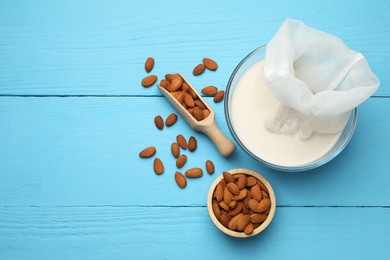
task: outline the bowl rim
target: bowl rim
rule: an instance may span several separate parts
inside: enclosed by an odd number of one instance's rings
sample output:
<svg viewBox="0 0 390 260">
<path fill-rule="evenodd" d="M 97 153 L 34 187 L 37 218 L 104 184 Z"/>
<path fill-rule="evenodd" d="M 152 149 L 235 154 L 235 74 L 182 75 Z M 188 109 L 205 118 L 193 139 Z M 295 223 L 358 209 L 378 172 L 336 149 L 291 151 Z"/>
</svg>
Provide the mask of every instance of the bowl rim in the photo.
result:
<svg viewBox="0 0 390 260">
<path fill-rule="evenodd" d="M 342 152 L 347 145 L 351 139 L 356 128 L 358 116 L 358 107 L 354 108 L 351 112 L 345 128 L 344 129 L 335 145 L 340 141 L 341 136 L 345 135 L 344 139 L 336 150 L 332 154 L 328 155 L 326 154 L 314 161 L 310 162 L 306 164 L 294 166 L 286 166 L 274 164 L 264 160 L 259 157 L 250 151 L 242 142 L 234 130 L 234 128 L 230 118 L 229 107 L 229 97 L 232 91 L 232 84 L 235 77 L 238 72 L 246 61 L 259 52 L 266 50 L 267 43 L 257 48 L 244 57 L 236 67 L 229 78 L 225 92 L 224 107 L 224 112 L 228 127 L 230 132 L 235 140 L 244 151 L 253 158 L 258 161 L 265 166 L 275 170 L 283 171 L 288 172 L 300 172 L 309 170 L 314 169 L 323 165 L 334 159 L 338 155 Z M 347 127 L 349 123 L 353 123 L 348 128 Z"/>
<path fill-rule="evenodd" d="M 210 187 L 207 197 L 207 203 L 208 213 L 210 218 L 217 228 L 227 235 L 239 238 L 247 238 L 252 237 L 258 234 L 268 227 L 272 220 L 275 214 L 276 208 L 276 199 L 274 191 L 271 185 L 264 176 L 252 170 L 244 168 L 237 168 L 226 171 L 233 175 L 238 174 L 245 174 L 250 175 L 258 179 L 265 185 L 268 190 L 269 198 L 270 196 L 271 204 L 270 211 L 266 220 L 259 226 L 253 230 L 252 234 L 248 235 L 242 232 L 233 231 L 229 229 L 222 225 L 215 215 L 212 208 L 212 198 L 214 191 L 216 187 L 223 178 L 222 174 L 216 178 Z"/>
</svg>

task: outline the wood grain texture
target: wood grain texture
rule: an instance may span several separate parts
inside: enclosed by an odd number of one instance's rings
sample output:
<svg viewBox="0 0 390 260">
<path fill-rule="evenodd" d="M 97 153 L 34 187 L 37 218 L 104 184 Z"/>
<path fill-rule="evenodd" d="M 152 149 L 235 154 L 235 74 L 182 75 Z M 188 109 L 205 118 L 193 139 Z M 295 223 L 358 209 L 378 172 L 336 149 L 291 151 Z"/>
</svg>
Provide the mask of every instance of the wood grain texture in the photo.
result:
<svg viewBox="0 0 390 260">
<path fill-rule="evenodd" d="M 75 0 L 56 2 L 39 0 L 35 1 L 0 1 L 0 94 L 19 95 L 160 95 L 156 89 L 144 90 L 139 83 L 146 74 L 143 64 L 147 57 L 152 56 L 156 61 L 153 73 L 162 76 L 166 73 L 178 71 L 186 75 L 193 84 L 201 88 L 212 84 L 224 89 L 235 66 L 251 51 L 268 42 L 286 18 L 300 19 L 309 25 L 342 38 L 348 46 L 361 52 L 366 56 L 373 70 L 383 83 L 375 95 L 382 96 L 390 96 L 390 63 L 390 30 L 390 1 L 370 1 L 358 0 L 353 3 L 347 2 L 320 1 L 312 2 L 304 0 L 292 1 L 249 1 L 230 3 L 220 0 L 211 2 L 202 0 L 186 4 L 181 1 L 154 1 L 146 7 L 144 1 Z M 192 75 L 192 69 L 205 57 L 211 57 L 220 64 L 216 72 L 208 71 L 195 79 Z"/>
<path fill-rule="evenodd" d="M 160 208 L 140 207 L 77 207 L 9 208 L 0 208 L 0 258 L 5 259 L 171 259 L 215 259 L 222 255 L 224 259 L 242 259 L 243 252 L 249 257 L 265 259 L 320 259 L 388 259 L 390 255 L 389 221 L 390 215 L 390 208 L 299 208 L 278 208 L 273 221 L 269 227 L 256 237 L 244 240 L 230 237 L 224 234 L 213 225 L 204 207 L 164 207 Z"/>
<path fill-rule="evenodd" d="M 164 118 L 175 111 L 164 97 L 114 98 L 31 98 L 1 97 L 0 102 L 0 205 L 6 206 L 113 205 L 179 205 L 183 206 L 206 205 L 206 194 L 212 182 L 222 171 L 241 167 L 251 169 L 264 175 L 274 188 L 279 205 L 300 206 L 316 205 L 357 206 L 390 206 L 390 192 L 387 186 L 390 180 L 390 163 L 387 152 L 390 145 L 388 134 L 390 130 L 388 110 L 390 100 L 386 98 L 372 98 L 361 106 L 356 132 L 346 149 L 334 160 L 318 169 L 302 173 L 284 173 L 267 169 L 252 159 L 239 148 L 229 159 L 223 158 L 206 136 L 195 132 L 180 118 L 174 126 L 160 131 L 154 126 L 154 118 L 158 113 Z M 184 152 L 189 158 L 182 172 L 192 167 L 205 167 L 205 160 L 212 160 L 216 166 L 214 175 L 206 175 L 201 178 L 188 181 L 188 186 L 183 190 L 179 189 L 174 181 L 175 161 L 170 151 L 171 144 L 179 133 L 188 139 L 192 134 L 198 139 L 198 148 L 194 153 Z M 152 145 L 156 146 L 157 150 L 156 156 L 164 162 L 166 172 L 160 176 L 153 174 L 153 158 L 142 159 L 137 156 L 142 149 Z M 223 105 L 210 102 L 216 114 L 216 122 L 224 133 L 231 137 L 223 116 Z M 145 192 L 146 186 L 150 192 Z"/>
</svg>

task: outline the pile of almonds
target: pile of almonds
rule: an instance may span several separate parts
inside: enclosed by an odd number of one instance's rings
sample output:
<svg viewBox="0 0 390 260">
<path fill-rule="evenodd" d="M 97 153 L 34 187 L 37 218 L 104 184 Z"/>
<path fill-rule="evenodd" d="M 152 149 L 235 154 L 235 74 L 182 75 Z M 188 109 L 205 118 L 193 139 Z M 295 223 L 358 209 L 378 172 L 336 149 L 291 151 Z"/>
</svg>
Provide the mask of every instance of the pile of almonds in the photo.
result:
<svg viewBox="0 0 390 260">
<path fill-rule="evenodd" d="M 253 176 L 242 173 L 232 175 L 228 172 L 223 172 L 223 179 L 219 182 L 214 191 L 212 199 L 212 208 L 215 216 L 223 226 L 233 231 L 245 232 L 248 235 L 252 234 L 253 230 L 259 226 L 266 220 L 270 211 L 271 203 L 268 190 L 262 182 Z"/>
</svg>

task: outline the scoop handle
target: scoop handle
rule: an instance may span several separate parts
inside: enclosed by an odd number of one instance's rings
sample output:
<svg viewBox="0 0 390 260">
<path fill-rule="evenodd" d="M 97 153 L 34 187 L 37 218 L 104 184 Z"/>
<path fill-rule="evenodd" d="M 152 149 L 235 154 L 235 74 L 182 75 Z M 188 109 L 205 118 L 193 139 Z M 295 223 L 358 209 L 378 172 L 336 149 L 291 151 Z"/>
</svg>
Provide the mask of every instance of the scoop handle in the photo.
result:
<svg viewBox="0 0 390 260">
<path fill-rule="evenodd" d="M 227 137 L 223 134 L 216 124 L 214 120 L 211 125 L 203 126 L 198 131 L 202 132 L 208 136 L 213 142 L 217 148 L 221 155 L 225 156 L 223 157 L 228 157 L 235 151 L 236 147 L 234 143 Z"/>
</svg>

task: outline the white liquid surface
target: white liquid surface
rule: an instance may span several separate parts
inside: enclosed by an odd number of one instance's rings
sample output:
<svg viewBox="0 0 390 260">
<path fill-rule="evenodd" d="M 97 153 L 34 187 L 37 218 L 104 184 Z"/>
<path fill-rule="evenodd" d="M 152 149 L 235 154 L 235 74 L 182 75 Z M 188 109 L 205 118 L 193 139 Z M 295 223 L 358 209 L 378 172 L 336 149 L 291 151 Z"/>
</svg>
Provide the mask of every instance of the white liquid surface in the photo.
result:
<svg viewBox="0 0 390 260">
<path fill-rule="evenodd" d="M 272 164 L 283 166 L 302 166 L 312 162 L 318 159 L 328 152 L 336 143 L 341 133 L 335 134 L 315 134 L 310 138 L 306 140 L 300 139 L 297 133 L 293 135 L 287 135 L 271 133 L 264 128 L 264 121 L 267 114 L 270 110 L 278 107 L 280 103 L 273 96 L 262 76 L 262 72 L 264 61 L 262 60 L 248 69 L 239 80 L 231 98 L 231 121 L 236 134 L 244 146 L 252 153 L 258 157 Z"/>
</svg>

